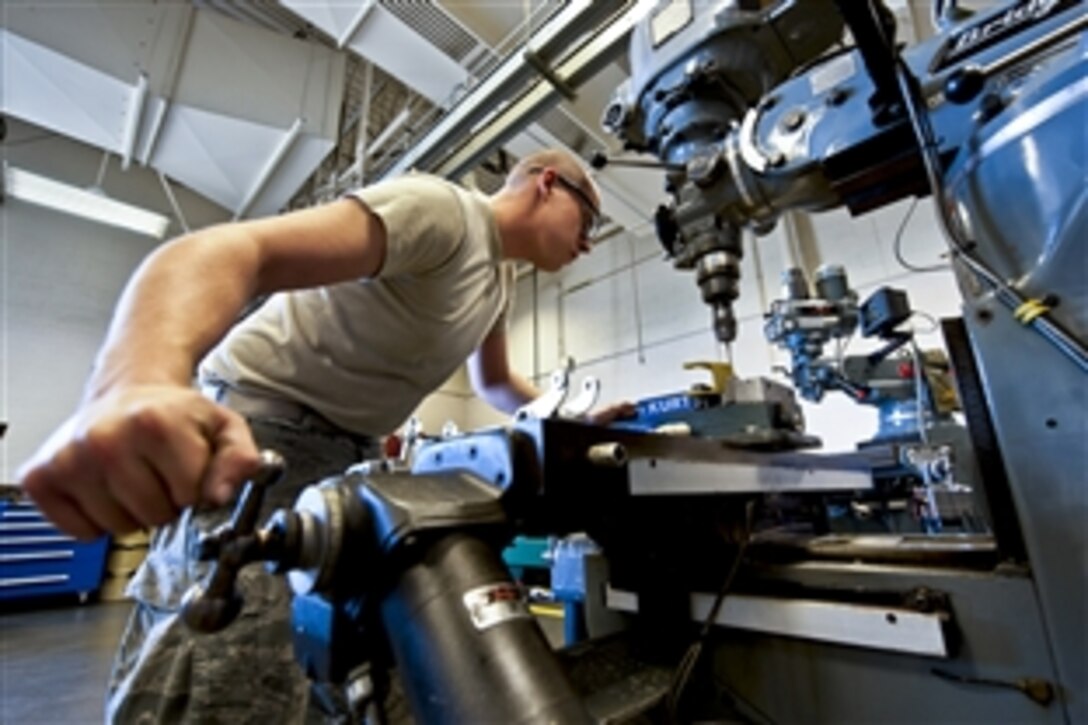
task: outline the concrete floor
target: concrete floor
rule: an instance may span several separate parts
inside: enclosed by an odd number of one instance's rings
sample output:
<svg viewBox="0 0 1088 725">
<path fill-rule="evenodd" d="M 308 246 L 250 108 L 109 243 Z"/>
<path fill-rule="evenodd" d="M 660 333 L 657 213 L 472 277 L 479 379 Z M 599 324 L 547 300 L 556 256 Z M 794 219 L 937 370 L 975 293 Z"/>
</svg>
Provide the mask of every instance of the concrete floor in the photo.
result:
<svg viewBox="0 0 1088 725">
<path fill-rule="evenodd" d="M 0 614 L 0 724 L 47 723 L 51 725 L 101 723 L 103 719 L 103 697 L 115 649 L 127 620 L 131 605 L 126 602 L 77 604 L 72 600 L 6 603 Z"/>
</svg>

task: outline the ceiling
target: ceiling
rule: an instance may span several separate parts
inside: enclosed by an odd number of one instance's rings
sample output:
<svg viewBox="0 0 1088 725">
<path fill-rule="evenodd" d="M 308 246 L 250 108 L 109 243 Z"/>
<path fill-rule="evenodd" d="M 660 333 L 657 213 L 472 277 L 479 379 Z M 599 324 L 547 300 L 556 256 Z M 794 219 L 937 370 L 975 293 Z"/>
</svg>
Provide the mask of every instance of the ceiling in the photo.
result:
<svg viewBox="0 0 1088 725">
<path fill-rule="evenodd" d="M 331 198 L 347 187 L 388 175 L 434 126 L 475 101 L 469 95 L 502 69 L 503 60 L 520 67 L 503 90 L 516 95 L 540 78 L 518 60 L 528 41 L 558 16 L 579 5 L 582 24 L 591 15 L 596 25 L 608 14 L 592 7 L 622 8 L 626 3 L 493 2 L 454 0 L 438 3 L 289 0 L 256 3 L 236 0 L 196 0 L 186 3 L 41 0 L 33 3 L 6 3 L 0 17 L 1 110 L 4 115 L 91 146 L 121 160 L 122 167 L 146 166 L 228 210 L 237 218 L 262 215 Z M 563 142 L 584 155 L 606 144 L 596 121 L 611 90 L 589 82 L 585 87 L 592 95 L 537 114 L 537 126 L 524 121 L 519 129 L 536 129 L 533 135 L 506 139 L 508 149 Z M 502 158 L 489 151 L 472 165 L 478 186 L 493 187 L 502 176 Z M 563 35 L 573 49 L 586 31 Z M 559 62 L 563 47 L 544 62 Z M 431 168 L 434 160 L 412 166 Z"/>
<path fill-rule="evenodd" d="M 263 215 L 332 198 L 347 188 L 413 167 L 459 176 L 472 171 L 472 182 L 489 191 L 498 184 L 508 158 L 560 143 L 585 157 L 597 149 L 617 147 L 600 129 L 599 118 L 613 90 L 626 76 L 622 57 L 634 2 L 444 0 L 440 2 L 377 2 L 373 0 L 284 0 L 277 2 L 210 0 L 176 3 L 146 0 L 42 0 L 5 3 L 0 18 L 0 113 L 81 142 L 120 159 L 122 167 L 145 166 L 232 212 L 236 218 Z M 616 174 L 609 168 L 597 173 L 607 213 L 619 227 L 643 226 L 662 193 L 656 174 Z M 527 60 L 526 49 L 576 91 L 565 99 Z M 910 23 L 909 3 L 899 2 L 901 16 Z M 593 61 L 576 60 L 579 50 Z"/>
</svg>

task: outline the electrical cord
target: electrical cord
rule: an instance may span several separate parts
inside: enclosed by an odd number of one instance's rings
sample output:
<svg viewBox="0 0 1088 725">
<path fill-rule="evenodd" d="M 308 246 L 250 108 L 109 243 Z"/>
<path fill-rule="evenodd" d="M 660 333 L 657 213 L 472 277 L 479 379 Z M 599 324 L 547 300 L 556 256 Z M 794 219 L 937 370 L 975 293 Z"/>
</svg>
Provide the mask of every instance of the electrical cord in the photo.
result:
<svg viewBox="0 0 1088 725">
<path fill-rule="evenodd" d="M 927 395 L 922 366 L 924 359 L 915 341 L 912 336 L 909 345 L 910 353 L 912 358 L 913 374 L 915 387 L 917 428 L 923 444 L 928 446 L 930 442 L 927 427 L 928 406 L 926 404 Z"/>
<path fill-rule="evenodd" d="M 893 251 L 896 259 L 900 266 L 909 271 L 920 273 L 941 272 L 945 271 L 949 268 L 949 264 L 938 264 L 922 266 L 915 265 L 907 261 L 904 256 L 902 250 L 902 241 L 905 229 L 917 206 L 918 202 L 917 198 L 914 198 L 899 225 L 894 238 L 893 247 Z"/>
<path fill-rule="evenodd" d="M 919 317 L 928 322 L 930 326 L 921 330 L 912 330 L 912 334 L 929 334 L 937 331 L 940 327 L 940 323 L 933 315 L 917 310 L 911 310 L 911 317 Z"/>
<path fill-rule="evenodd" d="M 736 576 L 745 557 L 748 545 L 751 539 L 755 501 L 748 501 L 745 510 L 745 525 L 737 553 L 694 642 L 688 648 L 674 672 L 665 700 L 668 722 L 675 723 L 679 704 L 685 688 L 696 665 L 726 597 L 732 589 Z"/>
</svg>

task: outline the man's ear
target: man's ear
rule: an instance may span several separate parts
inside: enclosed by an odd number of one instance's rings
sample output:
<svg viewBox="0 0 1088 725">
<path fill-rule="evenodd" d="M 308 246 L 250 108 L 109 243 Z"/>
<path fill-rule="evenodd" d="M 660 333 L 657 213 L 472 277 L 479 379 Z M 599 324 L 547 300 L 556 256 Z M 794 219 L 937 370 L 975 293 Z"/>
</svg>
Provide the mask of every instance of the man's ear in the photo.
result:
<svg viewBox="0 0 1088 725">
<path fill-rule="evenodd" d="M 542 198 L 547 197 L 550 193 L 556 182 L 556 173 L 554 169 L 548 168 L 544 168 L 540 173 L 536 175 L 536 186 L 537 194 Z"/>
</svg>

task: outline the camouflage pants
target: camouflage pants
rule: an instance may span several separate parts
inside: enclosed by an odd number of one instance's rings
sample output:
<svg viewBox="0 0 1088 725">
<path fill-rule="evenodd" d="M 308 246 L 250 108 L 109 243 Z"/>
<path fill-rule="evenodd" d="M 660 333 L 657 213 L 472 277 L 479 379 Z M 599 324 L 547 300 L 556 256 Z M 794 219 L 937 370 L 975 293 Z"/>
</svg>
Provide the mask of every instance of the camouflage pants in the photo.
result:
<svg viewBox="0 0 1088 725">
<path fill-rule="evenodd" d="M 322 721 L 319 711 L 309 705 L 309 683 L 294 660 L 290 628 L 290 592 L 282 578 L 268 575 L 260 565 L 246 566 L 240 573 L 237 584 L 245 603 L 240 615 L 228 628 L 215 634 L 196 634 L 179 619 L 180 601 L 189 587 L 205 577 L 210 564 L 192 560 L 189 549 L 201 534 L 212 530 L 229 518 L 230 508 L 186 511 L 178 522 L 154 532 L 147 558 L 128 588 L 136 603 L 113 664 L 106 704 L 106 721 L 113 723 L 297 723 Z M 302 415 L 301 420 L 249 419 L 258 446 L 278 450 L 288 462 L 287 478 L 267 492 L 262 520 L 275 508 L 289 507 L 305 485 L 339 473 L 352 464 L 378 455 L 377 441 L 332 432 L 324 421 Z"/>
</svg>

